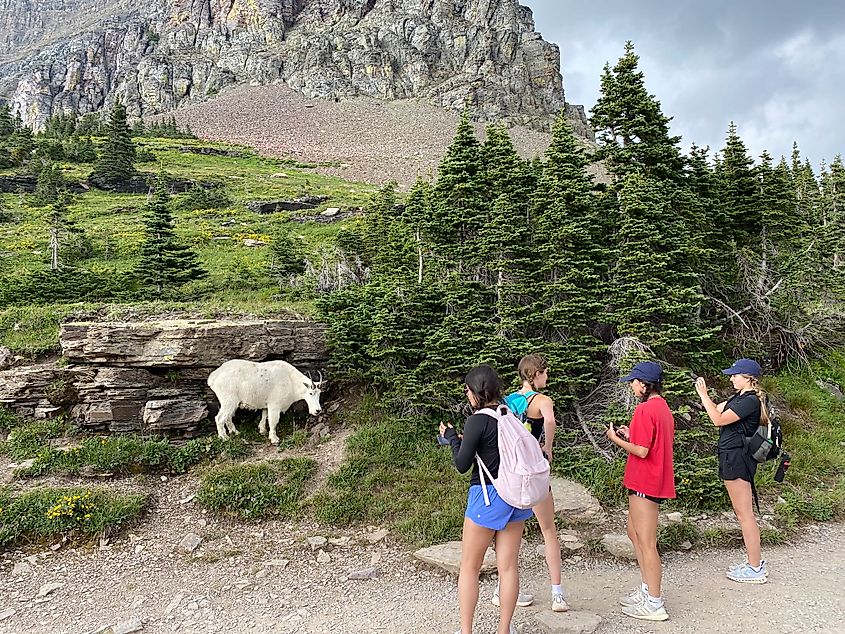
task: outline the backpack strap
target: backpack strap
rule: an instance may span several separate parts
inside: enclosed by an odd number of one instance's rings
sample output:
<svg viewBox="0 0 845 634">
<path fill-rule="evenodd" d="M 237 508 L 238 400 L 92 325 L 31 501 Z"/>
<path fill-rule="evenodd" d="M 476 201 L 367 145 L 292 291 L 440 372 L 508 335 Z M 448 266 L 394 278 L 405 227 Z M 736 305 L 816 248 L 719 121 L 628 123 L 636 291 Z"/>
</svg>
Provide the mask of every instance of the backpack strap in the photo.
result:
<svg viewBox="0 0 845 634">
<path fill-rule="evenodd" d="M 486 487 L 487 483 L 485 479 L 485 472 L 490 479 L 492 484 L 493 478 L 485 464 L 476 453 L 476 459 L 479 466 L 479 476 L 482 488 L 483 495 L 486 507 L 491 505 L 488 492 Z"/>
<path fill-rule="evenodd" d="M 479 477 L 486 507 L 491 505 L 488 492 L 486 487 L 487 483 L 485 477 L 485 472 L 491 483 L 494 479 L 486 465 L 476 452 L 476 460 L 479 466 Z M 492 417 L 498 422 L 501 417 L 499 413 L 492 408 L 484 408 L 474 412 L 477 414 L 485 414 Z"/>
</svg>

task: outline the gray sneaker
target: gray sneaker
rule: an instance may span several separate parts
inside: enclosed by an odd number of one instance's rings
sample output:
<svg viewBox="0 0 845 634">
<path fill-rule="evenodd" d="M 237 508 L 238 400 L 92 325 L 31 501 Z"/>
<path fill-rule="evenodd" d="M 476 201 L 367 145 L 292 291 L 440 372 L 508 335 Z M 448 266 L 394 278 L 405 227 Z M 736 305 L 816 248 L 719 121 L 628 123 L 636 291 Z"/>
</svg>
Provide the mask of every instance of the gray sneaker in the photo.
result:
<svg viewBox="0 0 845 634">
<path fill-rule="evenodd" d="M 748 561 L 747 559 L 741 564 L 735 564 L 729 567 L 727 571 L 728 574 L 735 572 L 742 567 L 748 565 Z M 768 578 L 769 574 L 768 568 L 765 560 L 761 560 L 761 566 L 763 570 L 766 577 Z"/>
<path fill-rule="evenodd" d="M 566 612 L 570 609 L 568 605 L 565 600 L 564 595 L 560 593 L 556 593 L 552 595 L 551 607 L 552 611 L 557 612 Z"/>
<path fill-rule="evenodd" d="M 532 605 L 535 598 L 533 594 L 520 592 L 518 596 L 516 605 L 519 607 L 527 607 Z M 491 601 L 493 605 L 499 607 L 500 605 L 499 589 L 497 587 L 492 596 Z"/>
<path fill-rule="evenodd" d="M 622 608 L 622 613 L 628 616 L 642 620 L 655 621 L 664 621 L 668 619 L 668 615 L 663 605 L 656 608 L 646 599 L 637 605 Z"/>
<path fill-rule="evenodd" d="M 756 570 L 748 564 L 743 564 L 737 568 L 731 569 L 727 572 L 727 577 L 735 582 L 753 584 L 763 584 L 767 582 L 767 577 L 768 573 L 766 564 L 762 561 L 760 569 Z"/>
<path fill-rule="evenodd" d="M 623 597 L 619 600 L 619 604 L 624 607 L 633 607 L 643 602 L 646 598 L 643 593 L 641 588 L 637 588 L 627 595 Z"/>
</svg>

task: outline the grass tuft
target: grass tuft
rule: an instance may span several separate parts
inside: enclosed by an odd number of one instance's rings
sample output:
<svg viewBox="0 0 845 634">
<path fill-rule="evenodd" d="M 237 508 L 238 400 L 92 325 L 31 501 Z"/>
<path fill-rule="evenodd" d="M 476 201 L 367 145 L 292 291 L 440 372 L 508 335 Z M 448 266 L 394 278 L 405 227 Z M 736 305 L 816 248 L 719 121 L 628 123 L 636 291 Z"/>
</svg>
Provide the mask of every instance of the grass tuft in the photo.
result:
<svg viewBox="0 0 845 634">
<path fill-rule="evenodd" d="M 206 508 L 224 514 L 251 520 L 273 517 L 291 518 L 299 513 L 306 483 L 316 472 L 316 462 L 309 458 L 287 458 L 268 462 L 249 464 L 236 464 L 215 467 L 205 476 L 196 498 Z"/>
<path fill-rule="evenodd" d="M 8 489 L 0 489 L 0 545 L 7 546 L 15 544 L 40 543 L 63 535 L 75 539 L 116 532 L 138 519 L 146 508 L 147 500 L 143 495 L 118 493 L 102 489 L 62 488 L 45 488 L 27 492 L 14 497 Z"/>
</svg>

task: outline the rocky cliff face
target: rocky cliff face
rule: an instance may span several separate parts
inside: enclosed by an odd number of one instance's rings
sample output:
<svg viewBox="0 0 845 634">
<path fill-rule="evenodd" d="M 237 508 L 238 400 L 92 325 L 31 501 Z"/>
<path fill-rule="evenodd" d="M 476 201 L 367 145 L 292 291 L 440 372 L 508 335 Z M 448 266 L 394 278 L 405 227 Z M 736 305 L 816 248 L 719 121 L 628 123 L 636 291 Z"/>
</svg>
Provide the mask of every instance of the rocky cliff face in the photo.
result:
<svg viewBox="0 0 845 634">
<path fill-rule="evenodd" d="M 61 326 L 60 341 L 64 359 L 62 363 L 46 362 L 28 366 L 13 365 L 0 354 L 0 402 L 26 417 L 48 418 L 64 411 L 75 424 L 88 431 L 134 432 L 164 434 L 171 436 L 193 436 L 210 429 L 208 421 L 217 411 L 217 399 L 205 383 L 209 373 L 228 359 L 237 358 L 259 361 L 283 359 L 304 372 L 324 369 L 328 356 L 324 340 L 324 326 L 315 322 L 280 320 L 252 321 L 200 321 L 182 320 L 133 323 L 66 323 Z"/>
<path fill-rule="evenodd" d="M 545 42 L 535 30 L 531 11 L 514 0 L 154 0 L 147 4 L 122 0 L 0 0 L 0 93 L 27 122 L 40 127 L 49 115 L 74 110 L 84 113 L 110 106 L 116 98 L 124 101 L 131 116 L 163 113 L 187 102 L 205 99 L 233 85 L 285 83 L 310 97 L 334 99 L 360 95 L 389 99 L 422 97 L 448 108 L 461 108 L 467 102 L 480 117 L 548 127 L 550 116 L 565 107 L 558 46 Z M 581 110 L 573 106 L 567 110 L 583 134 L 589 135 Z"/>
</svg>

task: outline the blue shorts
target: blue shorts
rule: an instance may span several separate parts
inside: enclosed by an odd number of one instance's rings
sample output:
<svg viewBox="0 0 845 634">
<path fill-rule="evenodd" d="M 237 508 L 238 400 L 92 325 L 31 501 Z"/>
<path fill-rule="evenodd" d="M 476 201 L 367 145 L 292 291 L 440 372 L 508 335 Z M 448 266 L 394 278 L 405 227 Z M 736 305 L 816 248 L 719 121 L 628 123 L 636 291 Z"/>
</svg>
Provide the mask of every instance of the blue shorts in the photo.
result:
<svg viewBox="0 0 845 634">
<path fill-rule="evenodd" d="M 504 529 L 509 522 L 524 521 L 533 516 L 533 509 L 518 509 L 508 504 L 499 497 L 493 485 L 488 483 L 487 488 L 490 504 L 486 506 L 481 485 L 474 485 L 469 488 L 465 516 L 480 526 L 498 531 Z"/>
</svg>

